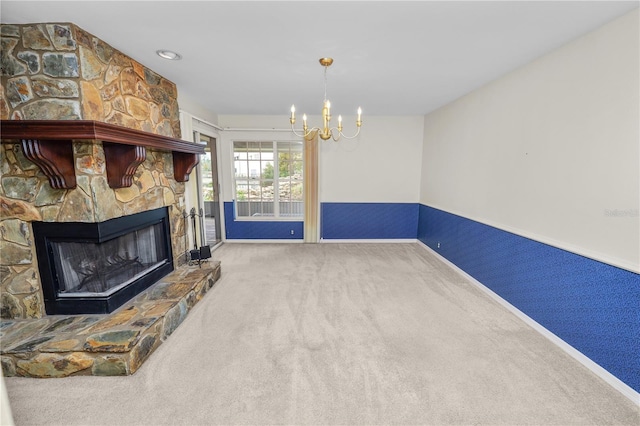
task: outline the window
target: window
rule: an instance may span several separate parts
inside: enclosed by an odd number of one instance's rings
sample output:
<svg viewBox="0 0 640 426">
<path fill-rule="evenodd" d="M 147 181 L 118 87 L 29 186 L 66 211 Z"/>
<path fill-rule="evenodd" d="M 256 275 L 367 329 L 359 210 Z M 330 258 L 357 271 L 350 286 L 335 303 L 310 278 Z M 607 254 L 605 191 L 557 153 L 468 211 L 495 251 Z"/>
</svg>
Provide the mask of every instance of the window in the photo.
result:
<svg viewBox="0 0 640 426">
<path fill-rule="evenodd" d="M 199 140 L 201 144 L 204 144 L 205 154 L 200 156 L 200 161 L 199 166 L 196 170 L 199 185 L 199 197 L 198 204 L 202 206 L 204 210 L 203 224 L 200 237 L 203 244 L 210 245 L 214 245 L 220 242 L 222 233 L 220 216 L 219 195 L 219 183 L 216 138 L 202 134 L 196 131 L 194 134 L 194 140 Z"/>
<path fill-rule="evenodd" d="M 234 157 L 236 214 L 238 218 L 294 218 L 298 220 L 304 216 L 303 181 L 303 147 L 302 142 L 289 141 L 234 141 Z"/>
<path fill-rule="evenodd" d="M 212 171 L 212 160 L 210 146 L 211 138 L 205 135 L 198 134 L 201 143 L 205 143 L 205 154 L 200 156 L 200 163 L 202 174 L 202 189 L 201 193 L 204 201 L 209 202 L 214 201 L 214 193 Z"/>
</svg>

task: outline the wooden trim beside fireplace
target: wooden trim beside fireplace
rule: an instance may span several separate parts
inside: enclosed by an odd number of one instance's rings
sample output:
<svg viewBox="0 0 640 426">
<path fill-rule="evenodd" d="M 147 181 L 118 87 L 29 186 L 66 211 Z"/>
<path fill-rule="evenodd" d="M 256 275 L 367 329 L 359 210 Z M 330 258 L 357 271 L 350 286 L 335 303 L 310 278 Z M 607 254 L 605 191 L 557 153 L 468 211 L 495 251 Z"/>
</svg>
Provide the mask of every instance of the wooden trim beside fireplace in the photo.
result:
<svg viewBox="0 0 640 426">
<path fill-rule="evenodd" d="M 58 189 L 75 189 L 75 169 L 73 165 L 73 151 L 68 149 L 73 140 L 95 140 L 108 143 L 111 154 L 117 151 L 118 155 L 106 155 L 106 165 L 110 187 L 117 188 L 131 186 L 133 174 L 138 166 L 144 159 L 147 147 L 172 152 L 174 161 L 174 177 L 180 183 L 188 180 L 190 172 L 199 161 L 199 154 L 204 154 L 204 146 L 174 138 L 96 121 L 80 120 L 0 120 L 0 136 L 3 143 L 12 143 L 20 139 L 25 156 L 38 165 L 49 180 L 52 187 Z"/>
</svg>

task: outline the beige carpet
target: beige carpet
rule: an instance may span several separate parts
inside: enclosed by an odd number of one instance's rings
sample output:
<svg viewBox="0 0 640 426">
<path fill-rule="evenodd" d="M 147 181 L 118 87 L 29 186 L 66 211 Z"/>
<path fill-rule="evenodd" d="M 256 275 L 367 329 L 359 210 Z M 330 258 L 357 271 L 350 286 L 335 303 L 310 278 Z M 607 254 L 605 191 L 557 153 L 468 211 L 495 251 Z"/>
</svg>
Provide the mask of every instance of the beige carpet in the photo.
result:
<svg viewBox="0 0 640 426">
<path fill-rule="evenodd" d="M 134 376 L 113 378 L 81 377 L 62 379 L 5 379 L 16 424 L 90 425 L 333 424 L 550 424 L 567 425 L 640 424 L 639 408 L 417 244 L 224 244 L 213 256 L 222 261 L 222 278 L 179 327 Z"/>
</svg>

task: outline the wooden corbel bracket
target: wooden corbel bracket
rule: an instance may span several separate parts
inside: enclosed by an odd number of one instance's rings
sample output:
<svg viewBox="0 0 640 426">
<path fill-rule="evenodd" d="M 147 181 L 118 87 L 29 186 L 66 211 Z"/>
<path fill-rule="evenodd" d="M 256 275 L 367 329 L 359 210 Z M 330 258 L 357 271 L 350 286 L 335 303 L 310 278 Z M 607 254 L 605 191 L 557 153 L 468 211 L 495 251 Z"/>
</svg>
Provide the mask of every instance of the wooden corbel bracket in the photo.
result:
<svg viewBox="0 0 640 426">
<path fill-rule="evenodd" d="M 48 178 L 52 187 L 56 189 L 72 189 L 76 187 L 76 181 L 73 150 L 73 140 L 96 140 L 102 142 L 105 155 L 105 164 L 109 186 L 113 188 L 131 187 L 138 166 L 143 163 L 146 157 L 146 148 L 173 152 L 174 176 L 179 183 L 188 181 L 190 172 L 199 163 L 199 154 L 204 154 L 204 146 L 190 142 L 101 122 L 80 120 L 1 120 L 0 125 L 0 133 L 3 143 L 12 143 L 16 140 L 20 140 L 24 156 L 37 165 Z"/>
<path fill-rule="evenodd" d="M 23 152 L 25 157 L 37 165 L 48 178 L 52 188 L 57 189 L 72 189 L 76 187 L 76 180 L 73 156 L 73 148 L 71 140 L 57 140 L 53 141 L 49 140 L 22 139 L 21 143 Z"/>
<path fill-rule="evenodd" d="M 133 182 L 133 178 L 138 166 L 144 162 L 146 158 L 146 151 L 145 147 L 137 145 L 126 145 L 107 142 L 103 142 L 103 148 L 104 152 L 108 183 L 110 187 L 115 189 L 119 188 L 130 187 Z"/>
<path fill-rule="evenodd" d="M 199 163 L 199 155 L 192 153 L 187 153 L 183 152 L 173 151 L 173 156 L 174 178 L 179 182 L 185 182 L 189 180 L 189 176 L 194 167 Z"/>
</svg>

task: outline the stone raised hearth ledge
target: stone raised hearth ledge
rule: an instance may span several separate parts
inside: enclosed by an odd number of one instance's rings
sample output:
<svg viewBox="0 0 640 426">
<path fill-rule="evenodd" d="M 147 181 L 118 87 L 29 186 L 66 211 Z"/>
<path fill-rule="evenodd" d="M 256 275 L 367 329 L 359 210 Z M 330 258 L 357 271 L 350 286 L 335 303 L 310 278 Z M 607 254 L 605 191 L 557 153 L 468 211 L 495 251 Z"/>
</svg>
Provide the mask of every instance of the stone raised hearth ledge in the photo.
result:
<svg viewBox="0 0 640 426">
<path fill-rule="evenodd" d="M 110 314 L 100 315 L 50 316 L 39 319 L 17 320 L 4 320 L 0 321 L 1 356 L 2 368 L 4 376 L 19 376 L 45 378 L 78 375 L 112 376 L 133 374 L 157 347 L 167 339 L 185 318 L 189 310 L 201 299 L 220 277 L 220 261 L 204 262 L 200 267 L 186 265 L 177 269 Z"/>
</svg>

